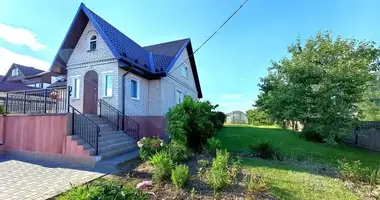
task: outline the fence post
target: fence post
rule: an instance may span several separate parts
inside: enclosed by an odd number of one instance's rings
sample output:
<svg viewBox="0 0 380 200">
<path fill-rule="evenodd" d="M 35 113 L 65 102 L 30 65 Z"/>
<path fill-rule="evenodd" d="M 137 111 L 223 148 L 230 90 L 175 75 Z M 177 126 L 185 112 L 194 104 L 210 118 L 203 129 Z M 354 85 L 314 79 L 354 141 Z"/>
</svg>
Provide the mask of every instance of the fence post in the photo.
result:
<svg viewBox="0 0 380 200">
<path fill-rule="evenodd" d="M 46 115 L 47 111 L 47 92 L 45 88 L 44 93 L 44 112 Z"/>
<path fill-rule="evenodd" d="M 355 130 L 355 134 L 354 132 L 355 136 L 355 145 L 358 145 L 358 128 L 356 125 Z"/>
<path fill-rule="evenodd" d="M 103 116 L 102 115 L 102 111 L 101 113 L 102 109 L 101 103 L 102 99 L 99 99 L 99 117 Z"/>
<path fill-rule="evenodd" d="M 72 128 L 71 126 L 72 130 L 70 131 L 72 131 L 72 135 L 74 135 L 74 125 L 75 121 L 74 116 L 75 116 L 74 112 L 75 112 L 73 108 L 72 111 L 72 125 L 71 123 Z M 69 107 L 69 109 L 70 109 L 70 108 Z"/>
<path fill-rule="evenodd" d="M 67 108 L 68 106 L 67 110 L 69 114 L 70 112 L 70 102 L 71 90 L 71 86 L 68 86 L 67 88 L 68 96 L 67 100 L 68 98 L 67 102 L 68 101 L 67 103 Z"/>
<path fill-rule="evenodd" d="M 24 96 L 23 109 L 23 114 L 27 113 L 26 112 L 26 91 L 24 91 Z"/>
<path fill-rule="evenodd" d="M 5 116 L 8 112 L 8 106 L 9 100 L 8 102 L 9 97 L 9 93 L 7 93 L 6 97 L 5 110 Z"/>
</svg>

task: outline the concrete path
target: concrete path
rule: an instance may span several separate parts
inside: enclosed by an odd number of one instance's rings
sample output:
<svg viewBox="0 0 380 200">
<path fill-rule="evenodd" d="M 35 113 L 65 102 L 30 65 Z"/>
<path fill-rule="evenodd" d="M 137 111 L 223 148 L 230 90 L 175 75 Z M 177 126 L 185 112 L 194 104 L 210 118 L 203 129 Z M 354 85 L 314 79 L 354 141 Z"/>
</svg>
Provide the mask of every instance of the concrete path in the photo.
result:
<svg viewBox="0 0 380 200">
<path fill-rule="evenodd" d="M 0 160 L 0 200 L 11 200 L 15 199 L 36 200 L 36 199 L 41 200 L 53 197 L 71 188 L 71 184 L 76 185 L 85 183 L 102 176 L 109 172 L 109 171 L 96 168 L 87 168 L 77 167 L 70 165 L 51 163 L 48 162 L 34 161 L 16 160 L 10 157 L 2 157 Z"/>
</svg>

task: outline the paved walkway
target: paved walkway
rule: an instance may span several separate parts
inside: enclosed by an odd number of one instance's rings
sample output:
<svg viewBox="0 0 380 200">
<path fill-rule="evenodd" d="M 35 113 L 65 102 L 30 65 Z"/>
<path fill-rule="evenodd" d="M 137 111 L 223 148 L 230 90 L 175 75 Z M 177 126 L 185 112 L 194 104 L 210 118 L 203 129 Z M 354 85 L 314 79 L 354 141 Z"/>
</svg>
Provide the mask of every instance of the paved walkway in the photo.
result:
<svg viewBox="0 0 380 200">
<path fill-rule="evenodd" d="M 19 200 L 21 199 L 30 200 L 28 199 L 37 200 L 50 198 L 71 188 L 71 184 L 77 185 L 82 184 L 104 175 L 107 172 L 92 168 L 82 168 L 69 165 L 49 163 L 48 162 L 26 161 L 15 160 L 8 157 L 0 158 L 0 200 L 16 199 Z"/>
</svg>

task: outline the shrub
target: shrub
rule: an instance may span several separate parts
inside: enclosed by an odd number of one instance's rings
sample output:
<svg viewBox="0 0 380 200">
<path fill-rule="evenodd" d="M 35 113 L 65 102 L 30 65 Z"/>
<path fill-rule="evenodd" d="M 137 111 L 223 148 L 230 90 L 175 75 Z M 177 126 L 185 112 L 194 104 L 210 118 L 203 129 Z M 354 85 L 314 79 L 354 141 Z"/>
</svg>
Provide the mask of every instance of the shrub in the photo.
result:
<svg viewBox="0 0 380 200">
<path fill-rule="evenodd" d="M 237 177 L 239 173 L 240 173 L 242 168 L 241 159 L 237 157 L 232 160 L 232 164 L 229 170 L 230 176 L 232 180 L 237 181 Z"/>
<path fill-rule="evenodd" d="M 210 155 L 215 156 L 216 154 L 216 150 L 221 148 L 221 141 L 213 137 L 208 139 L 207 140 L 207 150 Z"/>
<path fill-rule="evenodd" d="M 200 160 L 198 160 L 197 165 L 197 170 L 198 174 L 203 176 L 205 172 L 206 172 L 209 167 L 210 164 L 208 160 L 202 159 Z"/>
<path fill-rule="evenodd" d="M 338 160 L 338 162 L 339 176 L 344 180 L 349 180 L 353 182 L 368 181 L 369 179 L 369 171 L 368 167 L 364 167 L 360 161 L 361 160 L 359 160 L 352 162 L 351 163 L 346 161 L 346 159 L 341 159 L 343 160 Z"/>
<path fill-rule="evenodd" d="M 219 112 L 213 112 L 211 117 L 210 118 L 210 119 L 212 122 L 215 128 L 218 130 L 222 128 L 223 128 L 223 126 L 226 120 L 227 116 L 222 112 L 218 111 Z"/>
<path fill-rule="evenodd" d="M 171 170 L 173 166 L 173 162 L 171 159 L 170 153 L 166 151 L 162 151 L 157 153 L 151 157 L 150 161 L 153 166 L 153 178 L 156 180 L 161 181 L 168 177 L 169 177 Z"/>
<path fill-rule="evenodd" d="M 206 179 L 208 184 L 216 191 L 221 189 L 231 183 L 231 179 L 229 175 L 229 170 L 228 166 L 229 162 L 229 153 L 226 151 L 217 151 L 216 156 L 213 160 L 211 168 L 206 175 Z"/>
<path fill-rule="evenodd" d="M 370 178 L 370 185 L 372 185 L 372 186 L 377 184 L 380 183 L 380 176 L 379 178 L 380 172 L 380 166 L 376 168 L 376 169 L 372 171 Z"/>
<path fill-rule="evenodd" d="M 244 183 L 246 187 L 248 192 L 253 193 L 263 192 L 267 190 L 268 190 L 267 183 L 267 182 L 263 177 L 258 175 L 254 173 L 250 173 L 252 174 L 247 174 L 244 179 Z"/>
<path fill-rule="evenodd" d="M 208 138 L 212 137 L 215 133 L 215 129 L 213 124 L 210 119 L 216 106 L 211 105 L 208 101 L 204 102 L 198 101 L 194 101 L 190 96 L 185 96 L 184 101 L 169 110 L 167 114 L 168 126 L 169 133 L 173 140 L 182 143 L 186 144 L 187 146 L 196 150 L 202 150 L 202 146 Z"/>
<path fill-rule="evenodd" d="M 3 105 L 0 105 L 0 113 L 1 115 L 5 114 L 5 110 Z"/>
<path fill-rule="evenodd" d="M 187 160 L 190 155 L 190 153 L 189 149 L 185 146 L 186 145 L 175 141 L 173 141 L 167 146 L 168 148 L 168 152 L 169 150 L 171 158 L 174 162 L 178 162 Z"/>
<path fill-rule="evenodd" d="M 251 148 L 256 157 L 257 156 L 260 157 L 264 159 L 275 159 L 275 158 L 279 159 L 279 153 L 268 140 L 259 140 L 258 142 L 251 144 Z"/>
<path fill-rule="evenodd" d="M 126 200 L 150 200 L 149 195 L 144 193 L 136 188 L 129 186 L 124 186 L 119 182 L 115 180 L 104 179 L 100 179 L 90 184 L 76 187 L 65 193 L 62 196 L 58 197 L 58 200 L 73 200 L 73 199 L 77 200 L 100 199 Z"/>
<path fill-rule="evenodd" d="M 163 140 L 157 137 L 152 138 L 148 138 L 145 137 L 140 140 L 141 141 L 136 142 L 140 149 L 140 158 L 145 161 L 147 160 L 155 154 L 160 151 L 164 150 L 165 146 Z"/>
<path fill-rule="evenodd" d="M 323 135 L 322 134 L 324 130 L 324 127 L 321 125 L 314 123 L 306 123 L 303 129 L 302 130 L 302 135 L 306 140 L 316 142 L 322 143 L 325 142 L 325 139 Z"/>
<path fill-rule="evenodd" d="M 171 179 L 174 185 L 178 187 L 179 188 L 183 187 L 185 185 L 189 178 L 189 170 L 188 166 L 184 165 L 177 165 L 172 171 Z"/>
</svg>

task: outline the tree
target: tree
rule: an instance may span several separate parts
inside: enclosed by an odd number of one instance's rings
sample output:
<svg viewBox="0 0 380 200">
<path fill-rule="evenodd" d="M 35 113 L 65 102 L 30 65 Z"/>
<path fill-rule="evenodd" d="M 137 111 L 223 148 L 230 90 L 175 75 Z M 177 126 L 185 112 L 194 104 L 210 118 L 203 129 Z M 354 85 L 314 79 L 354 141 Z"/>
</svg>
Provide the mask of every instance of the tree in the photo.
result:
<svg viewBox="0 0 380 200">
<path fill-rule="evenodd" d="M 359 110 L 357 105 L 362 101 L 368 83 L 372 81 L 374 77 L 373 72 L 377 70 L 377 66 L 374 62 L 379 55 L 379 50 L 375 48 L 374 42 L 360 41 L 353 39 L 344 39 L 339 36 L 335 39 L 333 39 L 330 32 L 319 32 L 316 36 L 311 38 L 310 37 L 302 47 L 300 39 L 288 47 L 289 58 L 284 58 L 278 62 L 273 62 L 269 70 L 268 76 L 262 78 L 259 86 L 261 91 L 255 105 L 262 110 L 266 111 L 271 119 L 278 121 L 289 120 L 296 120 L 306 123 L 311 122 L 323 125 L 321 133 L 327 141 L 333 143 L 347 133 L 347 129 L 353 125 L 356 121 Z"/>
<path fill-rule="evenodd" d="M 266 112 L 256 109 L 251 109 L 247 111 L 246 110 L 246 115 L 248 120 L 248 124 L 254 125 L 267 124 L 272 124 L 272 122 L 269 118 L 268 114 Z"/>
<path fill-rule="evenodd" d="M 368 88 L 364 93 L 363 97 L 363 101 L 358 104 L 359 110 L 359 116 L 360 120 L 373 121 L 379 121 L 380 119 L 380 75 L 378 72 L 374 74 L 375 76 L 374 80 L 368 83 Z"/>
</svg>

